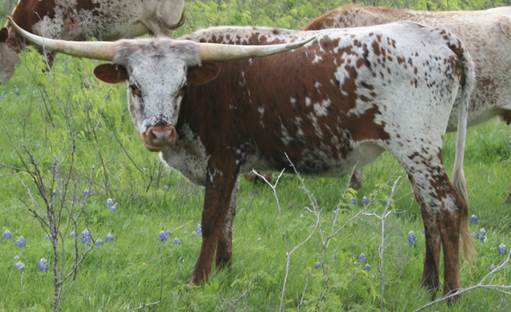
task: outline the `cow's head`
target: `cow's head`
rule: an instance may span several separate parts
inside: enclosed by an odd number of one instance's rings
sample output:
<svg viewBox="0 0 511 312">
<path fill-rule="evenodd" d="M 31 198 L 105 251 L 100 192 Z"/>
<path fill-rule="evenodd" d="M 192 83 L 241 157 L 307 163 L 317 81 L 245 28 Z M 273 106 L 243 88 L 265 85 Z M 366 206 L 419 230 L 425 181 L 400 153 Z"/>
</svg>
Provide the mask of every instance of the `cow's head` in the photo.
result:
<svg viewBox="0 0 511 312">
<path fill-rule="evenodd" d="M 10 79 L 14 72 L 16 66 L 19 62 L 19 57 L 17 51 L 11 47 L 8 43 L 9 36 L 9 32 L 8 28 L 4 27 L 0 29 L 0 84 Z"/>
<path fill-rule="evenodd" d="M 159 151 L 163 147 L 174 144 L 177 139 L 177 133 L 175 127 L 177 123 L 185 86 L 207 83 L 218 75 L 218 68 L 214 63 L 203 61 L 196 43 L 164 39 L 155 40 L 121 41 L 113 59 L 112 63 L 100 65 L 95 68 L 94 73 L 97 78 L 108 83 L 116 83 L 127 81 L 129 86 L 128 91 L 129 110 L 136 128 L 140 133 L 146 148 L 152 151 Z"/>
<path fill-rule="evenodd" d="M 99 79 L 108 83 L 115 83 L 127 81 L 129 85 L 129 109 L 136 127 L 140 133 L 146 147 L 152 151 L 159 151 L 165 147 L 170 146 L 177 140 L 177 133 L 175 127 L 177 123 L 185 86 L 192 84 L 203 84 L 215 78 L 218 73 L 218 69 L 214 62 L 263 56 L 285 52 L 302 46 L 313 39 L 291 44 L 284 44 L 261 46 L 240 46 L 193 42 L 188 40 L 154 39 L 122 40 L 115 42 L 73 42 L 43 38 L 29 33 L 13 24 L 16 30 L 24 37 L 30 41 L 47 49 L 77 56 L 108 61 L 112 63 L 97 66 L 94 72 Z"/>
</svg>

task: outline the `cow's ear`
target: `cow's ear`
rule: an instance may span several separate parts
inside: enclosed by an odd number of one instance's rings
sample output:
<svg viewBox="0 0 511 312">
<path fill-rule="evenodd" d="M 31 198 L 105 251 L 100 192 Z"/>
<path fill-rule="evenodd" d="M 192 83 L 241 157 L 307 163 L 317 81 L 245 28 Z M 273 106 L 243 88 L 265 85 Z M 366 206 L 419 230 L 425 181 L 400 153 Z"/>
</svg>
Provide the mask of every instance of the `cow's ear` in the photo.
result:
<svg viewBox="0 0 511 312">
<path fill-rule="evenodd" d="M 0 29 L 0 42 L 6 42 L 8 38 L 8 29 L 5 27 L 4 27 Z"/>
<path fill-rule="evenodd" d="M 189 68 L 188 71 L 187 80 L 188 84 L 193 85 L 202 85 L 207 83 L 214 79 L 218 76 L 219 72 L 219 66 L 214 63 L 204 62 L 201 66 L 197 66 Z"/>
<path fill-rule="evenodd" d="M 123 66 L 115 64 L 104 64 L 97 66 L 94 70 L 94 75 L 100 80 L 107 83 L 113 84 L 122 82 L 128 80 L 128 74 L 126 70 Z"/>
</svg>

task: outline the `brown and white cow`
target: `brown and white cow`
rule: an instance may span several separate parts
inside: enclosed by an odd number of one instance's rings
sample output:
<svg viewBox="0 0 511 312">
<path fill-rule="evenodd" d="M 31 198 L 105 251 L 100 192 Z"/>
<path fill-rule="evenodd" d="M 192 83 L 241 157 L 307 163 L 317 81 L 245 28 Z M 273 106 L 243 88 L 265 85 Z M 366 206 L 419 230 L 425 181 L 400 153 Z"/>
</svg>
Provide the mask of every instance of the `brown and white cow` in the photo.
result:
<svg viewBox="0 0 511 312">
<path fill-rule="evenodd" d="M 47 48 L 79 56 L 112 61 L 95 69 L 97 78 L 109 83 L 127 81 L 129 85 L 129 111 L 147 149 L 159 152 L 164 161 L 194 182 L 206 187 L 202 220 L 203 242 L 193 276 L 193 283 L 200 283 L 207 279 L 215 259 L 218 267 L 229 265 L 231 260 L 235 189 L 238 173 L 251 169 L 275 169 L 290 168 L 287 156 L 301 172 L 312 174 L 336 174 L 349 171 L 355 163 L 369 163 L 386 150 L 398 159 L 409 175 L 426 224 L 427 249 L 423 277 L 424 286 L 433 290 L 438 288 L 440 243 L 444 249 L 445 293 L 460 288 L 459 267 L 459 247 L 461 235 L 469 252 L 471 240 L 467 224 L 466 192 L 463 174 L 463 159 L 468 103 L 474 78 L 473 65 L 461 42 L 444 30 L 406 22 L 366 28 L 338 29 L 309 32 L 264 28 L 236 27 L 213 28 L 197 32 L 182 40 L 163 39 L 81 43 L 45 39 L 23 32 L 32 41 Z M 291 43 L 312 38 L 316 40 L 292 52 L 259 58 L 228 60 L 224 57 L 206 57 L 203 50 L 220 42 L 230 42 L 237 45 L 221 46 L 229 56 L 239 58 L 236 48 L 265 44 Z M 458 100 L 459 128 L 456 153 L 454 187 L 450 182 L 441 159 L 442 140 L 454 102 Z"/>
<path fill-rule="evenodd" d="M 21 0 L 10 15 L 18 25 L 27 30 L 45 37 L 72 40 L 83 40 L 94 38 L 101 40 L 112 40 L 135 37 L 148 33 L 155 35 L 167 35 L 183 23 L 184 0 L 167 0 L 163 1 L 155 0 L 135 1 L 123 0 Z M 19 60 L 18 54 L 25 46 L 25 41 L 20 37 L 6 24 L 0 31 L 0 83 L 8 80 L 12 75 Z M 47 54 L 50 65 L 54 55 Z"/>
<path fill-rule="evenodd" d="M 488 120 L 498 115 L 507 123 L 511 125 L 511 6 L 478 11 L 427 12 L 380 7 L 369 7 L 353 5 L 348 5 L 328 12 L 312 21 L 306 26 L 306 30 L 316 30 L 328 28 L 337 28 L 367 26 L 381 24 L 403 20 L 408 20 L 431 26 L 439 26 L 447 29 L 463 40 L 474 61 L 476 69 L 476 85 L 472 98 L 469 113 L 468 125 L 471 126 Z M 455 130 L 457 115 L 452 114 L 449 124 L 449 130 Z M 359 180 L 361 175 L 360 171 L 357 176 L 353 181 Z M 511 193 L 508 199 L 511 203 Z"/>
</svg>

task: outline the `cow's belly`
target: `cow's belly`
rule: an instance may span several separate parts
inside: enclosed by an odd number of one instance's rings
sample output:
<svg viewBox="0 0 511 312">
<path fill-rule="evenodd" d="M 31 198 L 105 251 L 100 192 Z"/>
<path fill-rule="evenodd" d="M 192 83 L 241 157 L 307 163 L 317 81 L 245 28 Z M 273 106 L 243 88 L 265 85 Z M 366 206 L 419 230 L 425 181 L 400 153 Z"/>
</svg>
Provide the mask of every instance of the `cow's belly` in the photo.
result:
<svg viewBox="0 0 511 312">
<path fill-rule="evenodd" d="M 335 176 L 350 174 L 354 167 L 361 167 L 374 161 L 384 150 L 375 143 L 366 142 L 359 144 L 355 144 L 345 156 L 341 158 L 336 157 L 327 151 L 320 149 L 303 149 L 300 154 L 295 153 L 294 155 L 284 150 L 280 153 L 283 157 L 265 157 L 258 153 L 247 157 L 247 160 L 241 168 L 241 172 L 250 172 L 253 168 L 257 171 L 262 170 L 275 170 L 279 171 L 286 168 L 292 171 L 291 164 L 296 168 L 299 173 L 314 175 Z M 288 155 L 289 159 L 285 156 Z"/>
</svg>

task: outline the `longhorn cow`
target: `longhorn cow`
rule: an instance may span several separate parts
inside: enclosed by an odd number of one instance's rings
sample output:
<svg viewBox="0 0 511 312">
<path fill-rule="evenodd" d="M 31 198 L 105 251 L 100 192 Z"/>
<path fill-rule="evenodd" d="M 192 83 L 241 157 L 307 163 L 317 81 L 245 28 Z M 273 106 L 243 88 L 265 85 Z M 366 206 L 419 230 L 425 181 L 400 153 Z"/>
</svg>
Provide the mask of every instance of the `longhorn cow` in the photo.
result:
<svg viewBox="0 0 511 312">
<path fill-rule="evenodd" d="M 217 267 L 230 265 L 232 253 L 232 224 L 234 216 L 236 184 L 239 173 L 253 168 L 278 170 L 291 167 L 291 163 L 301 172 L 311 174 L 337 174 L 349 171 L 355 163 L 368 164 L 386 150 L 398 160 L 408 173 L 417 199 L 422 207 L 427 239 L 423 284 L 430 289 L 438 289 L 440 241 L 444 251 L 445 293 L 460 289 L 459 264 L 460 236 L 470 253 L 471 239 L 467 224 L 466 188 L 463 173 L 463 160 L 468 104 L 474 79 L 473 64 L 462 43 L 447 31 L 407 22 L 388 24 L 383 26 L 306 32 L 280 29 L 241 27 L 221 27 L 198 31 L 181 40 L 162 39 L 126 40 L 115 42 L 71 42 L 41 38 L 18 29 L 26 38 L 46 48 L 78 56 L 110 61 L 95 68 L 95 76 L 108 83 L 128 82 L 129 112 L 146 148 L 160 153 L 162 160 L 195 183 L 206 186 L 202 219 L 203 241 L 192 279 L 195 284 L 207 280 L 215 258 Z M 458 101 L 458 132 L 453 186 L 449 180 L 441 158 L 443 138 L 455 101 Z M 264 57 L 243 59 L 251 55 L 240 51 L 256 49 L 256 45 L 276 44 L 275 49 L 282 51 L 280 46 L 313 38 L 317 39 L 291 52 Z M 262 46 L 263 52 L 273 46 Z M 227 41 L 233 45 L 217 45 Z M 222 53 L 213 52 L 221 47 Z"/>
</svg>

